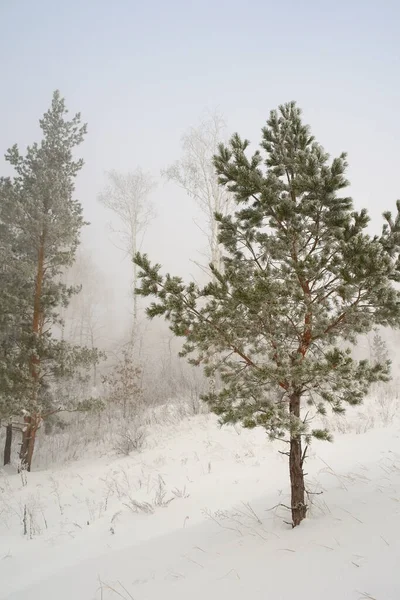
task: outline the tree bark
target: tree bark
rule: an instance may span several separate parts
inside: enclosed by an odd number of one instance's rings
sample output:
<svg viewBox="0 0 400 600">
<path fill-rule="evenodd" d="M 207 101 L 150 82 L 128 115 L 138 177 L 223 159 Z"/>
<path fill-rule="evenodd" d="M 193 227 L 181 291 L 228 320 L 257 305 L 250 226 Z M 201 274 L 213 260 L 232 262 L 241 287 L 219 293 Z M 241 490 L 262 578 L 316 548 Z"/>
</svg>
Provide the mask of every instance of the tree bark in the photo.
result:
<svg viewBox="0 0 400 600">
<path fill-rule="evenodd" d="M 21 469 L 25 470 L 29 472 L 31 471 L 33 456 L 37 431 L 40 425 L 41 419 L 39 415 L 32 416 L 28 416 L 24 417 L 24 429 L 22 433 L 22 441 L 20 453 Z"/>
<path fill-rule="evenodd" d="M 12 438 L 12 434 L 13 432 L 12 427 L 12 423 L 9 423 L 6 427 L 6 435 L 4 451 L 4 465 L 7 465 L 11 463 L 11 458 Z"/>
<path fill-rule="evenodd" d="M 30 435 L 28 444 L 27 455 L 27 469 L 30 473 L 32 464 L 34 448 L 35 446 L 36 434 L 38 427 L 37 423 L 37 419 L 38 418 L 34 419 L 34 423 L 31 427 Z"/>
<path fill-rule="evenodd" d="M 303 467 L 302 440 L 300 435 L 291 433 L 290 440 L 289 462 L 291 489 L 291 502 L 292 526 L 296 528 L 306 516 L 307 510 L 307 506 L 305 500 L 305 489 Z M 300 394 L 293 394 L 290 398 L 290 414 L 298 418 L 300 417 Z"/>
<path fill-rule="evenodd" d="M 32 417 L 28 416 L 24 416 L 24 428 L 22 432 L 22 440 L 19 457 L 21 462 L 21 469 L 26 470 L 30 470 L 28 467 L 28 453 L 29 441 L 31 433 L 32 423 Z"/>
<path fill-rule="evenodd" d="M 31 360 L 31 374 L 34 381 L 34 386 L 32 402 L 32 414 L 28 417 L 24 418 L 25 424 L 25 428 L 22 441 L 20 458 L 22 467 L 29 471 L 31 470 L 36 434 L 40 421 L 40 415 L 36 413 L 36 409 L 39 382 L 40 356 L 33 354 Z M 32 327 L 33 333 L 39 336 L 42 334 L 43 321 L 42 304 L 42 294 L 44 275 L 45 247 L 45 240 L 46 238 L 45 231 L 42 232 L 39 243 L 37 269 L 34 300 L 33 311 L 33 320 Z"/>
</svg>

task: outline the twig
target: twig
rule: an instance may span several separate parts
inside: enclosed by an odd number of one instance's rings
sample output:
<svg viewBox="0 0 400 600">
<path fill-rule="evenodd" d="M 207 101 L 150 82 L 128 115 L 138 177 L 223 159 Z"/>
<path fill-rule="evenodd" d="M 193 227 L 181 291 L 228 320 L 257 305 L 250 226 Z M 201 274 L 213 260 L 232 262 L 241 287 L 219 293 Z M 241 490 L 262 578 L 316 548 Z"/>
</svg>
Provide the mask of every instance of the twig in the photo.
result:
<svg viewBox="0 0 400 600">
<path fill-rule="evenodd" d="M 219 578 L 219 580 L 221 580 L 228 576 L 229 575 L 231 574 L 229 573 L 235 573 L 235 574 L 238 580 L 239 578 L 240 580 L 240 577 L 238 573 L 235 569 L 231 569 L 231 570 L 226 573 L 226 574 Z"/>
<path fill-rule="evenodd" d="M 183 555 L 185 559 L 194 564 L 195 564 L 201 568 L 204 569 L 204 566 L 198 562 L 186 555 Z"/>
<path fill-rule="evenodd" d="M 387 546 L 390 546 L 389 542 L 381 535 L 382 536 L 380 536 L 383 541 L 385 542 Z"/>
<path fill-rule="evenodd" d="M 103 596 L 103 590 L 106 589 L 110 591 L 111 591 L 124 600 L 134 600 L 134 598 L 130 593 L 123 585 L 120 581 L 117 581 L 117 583 L 127 595 L 126 596 L 110 585 L 101 581 L 99 577 L 100 588 L 101 592 L 101 599 Z"/>
<path fill-rule="evenodd" d="M 346 509 L 342 507 L 343 512 L 344 511 L 361 524 L 363 524 L 363 521 L 362 521 L 355 516 L 349 511 Z"/>
<path fill-rule="evenodd" d="M 282 507 L 290 511 L 292 510 L 291 507 L 288 506 L 284 504 L 280 503 L 268 509 L 266 509 L 267 512 L 271 511 L 279 507 Z"/>
<path fill-rule="evenodd" d="M 242 502 L 242 506 L 243 505 L 245 509 L 247 509 L 252 517 L 256 520 L 258 524 L 262 525 L 262 521 L 261 520 L 256 513 L 248 501 L 247 503 Z"/>
<path fill-rule="evenodd" d="M 308 445 L 306 445 L 303 452 L 301 460 L 301 467 L 302 467 L 307 455 Z"/>
<path fill-rule="evenodd" d="M 240 534 L 242 537 L 243 535 L 243 534 L 241 530 L 236 528 L 223 525 L 212 515 L 211 511 L 207 510 L 203 512 L 205 513 L 204 514 L 213 521 L 220 527 L 223 529 L 230 530 Z"/>
</svg>

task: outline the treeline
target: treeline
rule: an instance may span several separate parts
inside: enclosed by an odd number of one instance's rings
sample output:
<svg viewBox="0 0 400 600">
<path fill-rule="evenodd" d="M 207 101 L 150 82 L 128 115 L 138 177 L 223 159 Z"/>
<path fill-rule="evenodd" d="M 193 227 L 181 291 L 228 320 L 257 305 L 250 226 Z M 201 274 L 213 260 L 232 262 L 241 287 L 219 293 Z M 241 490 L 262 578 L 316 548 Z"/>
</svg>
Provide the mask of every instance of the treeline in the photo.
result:
<svg viewBox="0 0 400 600">
<path fill-rule="evenodd" d="M 272 112 L 262 132 L 260 148 L 250 155 L 248 141 L 235 134 L 227 144 L 221 143 L 224 122 L 217 116 L 210 118 L 183 138 L 183 158 L 165 171 L 164 175 L 183 189 L 202 209 L 207 225 L 209 267 L 204 267 L 207 285 L 166 274 L 140 250 L 140 241 L 153 215 L 147 196 L 154 185 L 153 179 L 139 169 L 130 174 L 108 173 L 108 184 L 99 199 L 117 218 L 122 231 L 121 248 L 132 260 L 132 322 L 120 359 L 111 373 L 102 377 L 108 403 L 118 410 L 122 421 L 130 420 L 145 403 L 143 392 L 144 371 L 141 364 L 137 296 L 151 297 L 147 317 L 163 316 L 174 336 L 182 339 L 181 353 L 194 368 L 202 366 L 209 382 L 201 397 L 223 422 L 264 428 L 269 437 L 286 444 L 290 476 L 292 525 L 297 526 L 306 516 L 308 508 L 303 468 L 312 439 L 331 441 L 330 430 L 320 424 L 328 409 L 343 415 L 347 406 L 360 405 L 373 384 L 390 380 L 390 365 L 384 341 L 375 333 L 369 359 L 356 360 L 354 349 L 360 336 L 367 336 L 381 328 L 400 328 L 400 294 L 396 286 L 400 280 L 400 200 L 394 216 L 386 211 L 380 235 L 369 235 L 367 210 L 355 211 L 352 199 L 342 193 L 348 185 L 346 154 L 332 159 L 315 140 L 294 101 Z M 29 147 L 23 156 L 15 145 L 5 154 L 16 175 L 0 181 L 0 418 L 7 428 L 5 462 L 9 461 L 13 430 L 21 431 L 20 467 L 31 469 L 36 434 L 42 422 L 62 411 L 89 411 L 104 404 L 70 384 L 97 378 L 97 365 L 104 355 L 96 348 L 94 314 L 84 312 L 90 337 L 83 335 L 83 319 L 79 344 L 62 335 L 64 312 L 79 291 L 79 286 L 66 284 L 66 272 L 73 265 L 84 221 L 81 204 L 74 198 L 74 181 L 84 163 L 74 155 L 87 131 L 78 114 L 69 121 L 64 101 L 56 91 L 50 108 L 41 121 L 42 141 Z M 135 439 L 129 437 L 127 447 L 137 447 L 143 437 L 139 426 Z M 172 367 L 166 364 L 161 382 L 165 386 Z M 146 374 L 154 381 L 154 371 Z"/>
<path fill-rule="evenodd" d="M 138 269 L 133 259 L 156 212 L 149 196 L 157 184 L 155 177 L 139 168 L 127 173 L 112 171 L 106 172 L 106 184 L 97 198 L 114 219 L 115 245 L 129 258 L 131 266 L 130 296 L 131 300 L 130 322 L 117 340 L 113 335 L 105 285 L 95 264 L 85 250 L 78 251 L 82 229 L 86 226 L 81 203 L 75 198 L 75 181 L 84 165 L 79 155 L 79 147 L 85 139 L 87 129 L 79 114 L 69 118 L 64 99 L 57 90 L 53 96 L 51 106 L 40 121 L 41 139 L 22 152 L 16 145 L 6 151 L 5 158 L 14 171 L 13 177 L 0 177 L 0 423 L 5 429 L 4 465 L 14 462 L 14 448 L 19 445 L 19 468 L 31 470 L 38 429 L 50 431 L 56 422 L 62 425 L 65 413 L 100 410 L 107 406 L 121 422 L 128 420 L 147 403 L 159 403 L 183 393 L 197 406 L 200 393 L 204 386 L 203 376 L 175 363 L 179 345 L 171 350 L 170 339 L 163 342 L 157 334 L 144 342 L 144 330 L 137 302 Z M 182 138 L 182 159 L 161 172 L 164 178 L 183 189 L 199 206 L 204 216 L 208 259 L 219 265 L 221 259 L 214 212 L 228 213 L 232 207 L 232 195 L 218 185 L 212 159 L 224 134 L 225 124 L 220 114 L 210 113 Z M 158 354 L 156 367 L 151 356 L 155 347 Z M 209 268 L 201 266 L 209 274 Z"/>
</svg>

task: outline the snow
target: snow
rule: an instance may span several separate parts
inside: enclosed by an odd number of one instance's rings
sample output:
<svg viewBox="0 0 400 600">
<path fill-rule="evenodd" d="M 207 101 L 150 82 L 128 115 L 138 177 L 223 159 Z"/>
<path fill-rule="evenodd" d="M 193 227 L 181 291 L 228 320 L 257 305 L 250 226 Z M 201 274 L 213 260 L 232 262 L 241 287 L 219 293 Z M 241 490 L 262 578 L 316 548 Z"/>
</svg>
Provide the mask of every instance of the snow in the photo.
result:
<svg viewBox="0 0 400 600">
<path fill-rule="evenodd" d="M 124 458 L 109 456 L 28 474 L 23 477 L 3 471 L 0 475 L 0 597 L 15 600 L 106 600 L 215 599 L 288 600 L 357 600 L 361 599 L 396 600 L 400 598 L 399 558 L 400 554 L 400 429 L 395 425 L 358 434 L 335 435 L 335 443 L 315 442 L 306 469 L 312 507 L 308 520 L 294 530 L 284 522 L 291 517 L 282 504 L 288 504 L 288 459 L 278 452 L 283 446 L 269 443 L 262 430 L 246 431 L 233 427 L 219 428 L 213 416 L 203 415 L 187 419 L 175 426 L 154 427 L 146 450 Z M 24 514 L 27 532 L 24 536 Z"/>
</svg>

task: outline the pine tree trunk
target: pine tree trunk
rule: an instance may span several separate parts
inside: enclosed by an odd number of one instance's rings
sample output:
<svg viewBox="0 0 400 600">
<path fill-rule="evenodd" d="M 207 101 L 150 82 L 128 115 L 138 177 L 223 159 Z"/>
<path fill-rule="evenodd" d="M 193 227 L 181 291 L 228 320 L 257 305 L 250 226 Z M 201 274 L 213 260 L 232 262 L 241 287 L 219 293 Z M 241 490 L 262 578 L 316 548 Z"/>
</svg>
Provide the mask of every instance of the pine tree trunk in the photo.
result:
<svg viewBox="0 0 400 600">
<path fill-rule="evenodd" d="M 35 409 L 37 402 L 37 398 L 39 383 L 40 357 L 34 354 L 31 359 L 31 372 L 34 382 L 34 387 L 32 400 L 33 410 L 31 416 L 25 418 L 26 429 L 23 433 L 23 437 L 20 456 L 22 467 L 30 471 L 31 469 L 33 455 L 37 428 L 40 421 L 40 416 L 36 413 Z M 39 241 L 38 258 L 33 311 L 33 321 L 32 326 L 33 332 L 36 336 L 40 336 L 42 332 L 43 322 L 42 305 L 41 307 L 44 275 L 45 245 L 45 231 L 43 231 Z"/>
<path fill-rule="evenodd" d="M 300 435 L 291 434 L 290 441 L 289 463 L 291 488 L 291 501 L 292 523 L 293 527 L 297 527 L 306 516 L 307 508 L 305 500 L 305 489 L 303 468 L 302 443 Z M 290 413 L 296 417 L 300 417 L 300 394 L 293 394 L 290 398 Z"/>
<path fill-rule="evenodd" d="M 34 425 L 31 428 L 28 446 L 27 453 L 27 469 L 29 473 L 31 470 L 32 463 L 35 444 L 36 439 L 36 435 L 38 427 L 35 419 Z"/>
<path fill-rule="evenodd" d="M 32 423 L 32 417 L 28 416 L 24 416 L 24 428 L 22 434 L 22 440 L 20 452 L 19 456 L 21 463 L 21 469 L 25 470 L 29 470 L 28 467 L 28 453 L 29 441 L 31 433 Z"/>
<path fill-rule="evenodd" d="M 136 342 L 137 326 L 137 296 L 136 292 L 137 282 L 137 266 L 135 262 L 133 262 L 133 268 L 132 291 L 133 309 L 133 313 L 131 335 L 130 343 L 132 348 L 134 348 Z M 137 249 L 137 224 L 135 219 L 131 233 L 132 237 L 132 257 L 134 257 L 136 253 Z"/>
<path fill-rule="evenodd" d="M 13 432 L 12 427 L 12 423 L 9 423 L 6 427 L 6 435 L 4 451 L 4 465 L 7 465 L 11 463 L 11 458 L 12 438 L 12 434 Z"/>
<path fill-rule="evenodd" d="M 33 416 L 27 416 L 23 418 L 25 423 L 24 430 L 22 436 L 22 441 L 20 453 L 21 469 L 26 470 L 29 472 L 31 471 L 32 462 L 36 438 L 36 434 L 40 424 L 40 418 L 37 414 Z"/>
<path fill-rule="evenodd" d="M 96 388 L 97 386 L 97 365 L 95 361 L 93 364 L 93 387 Z M 95 349 L 94 340 L 93 330 L 92 329 L 90 334 L 91 338 L 91 347 L 93 351 Z"/>
</svg>

